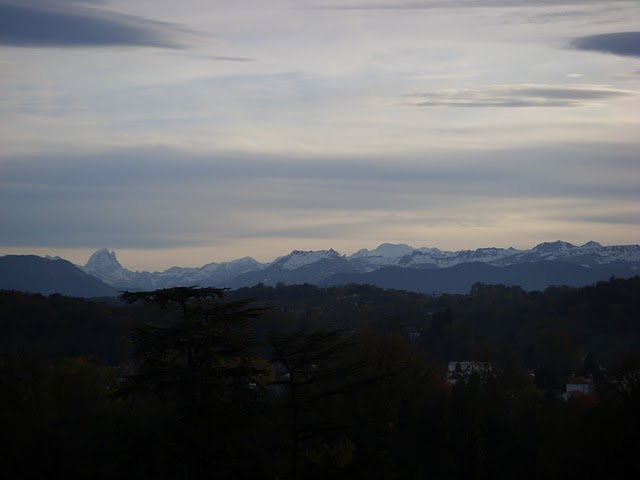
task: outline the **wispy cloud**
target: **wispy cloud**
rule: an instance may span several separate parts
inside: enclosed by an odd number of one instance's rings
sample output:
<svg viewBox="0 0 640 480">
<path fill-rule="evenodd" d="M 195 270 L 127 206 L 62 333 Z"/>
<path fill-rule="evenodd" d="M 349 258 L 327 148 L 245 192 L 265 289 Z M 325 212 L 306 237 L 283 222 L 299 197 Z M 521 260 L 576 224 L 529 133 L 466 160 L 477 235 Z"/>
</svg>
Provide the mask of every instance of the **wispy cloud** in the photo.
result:
<svg viewBox="0 0 640 480">
<path fill-rule="evenodd" d="M 521 208 L 529 202 L 555 198 L 587 205 L 574 214 L 592 214 L 590 204 L 615 202 L 636 213 L 638 201 L 636 145 L 624 149 L 603 145 L 595 148 L 543 148 L 480 152 L 417 159 L 360 157 L 285 159 L 280 156 L 232 155 L 196 155 L 163 149 L 112 151 L 104 154 L 64 156 L 15 157 L 4 163 L 0 184 L 0 219 L 7 228 L 0 230 L 0 246 L 36 245 L 45 239 L 48 245 L 94 247 L 107 244 L 114 247 L 141 248 L 146 247 L 162 248 L 207 244 L 211 239 L 305 235 L 312 237 L 338 237 L 344 229 L 358 230 L 373 215 L 383 216 L 386 229 L 394 218 L 418 217 L 430 211 L 430 223 L 439 224 L 441 219 L 486 216 L 497 206 L 510 215 L 522 215 Z M 603 158 L 607 158 L 605 174 L 600 170 Z M 405 221 L 419 225 L 421 220 Z"/>
<path fill-rule="evenodd" d="M 612 33 L 580 37 L 573 40 L 570 45 L 574 48 L 582 50 L 595 51 L 623 56 L 640 57 L 640 32 L 619 32 L 617 33 Z"/>
<path fill-rule="evenodd" d="M 341 9 L 378 10 L 411 10 L 437 8 L 470 8 L 477 7 L 481 8 L 492 7 L 538 7 L 561 6 L 587 6 L 602 3 L 597 0 L 431 0 L 383 1 L 351 0 L 342 0 L 330 4 L 318 5 L 316 1 L 311 3 L 317 8 Z M 634 3 L 635 0 L 619 0 L 618 3 Z"/>
<path fill-rule="evenodd" d="M 254 62 L 256 59 L 249 57 L 235 56 L 215 55 L 211 55 L 207 56 L 200 56 L 199 58 L 211 60 L 215 61 L 232 62 L 237 62 L 241 63 L 248 62 Z"/>
<path fill-rule="evenodd" d="M 177 48 L 185 45 L 186 36 L 190 33 L 176 24 L 154 21 L 140 17 L 121 14 L 93 7 L 82 6 L 75 2 L 35 2 L 31 1 L 19 2 L 0 0 L 0 45 L 23 47 L 84 47 L 107 46 L 135 46 Z"/>
<path fill-rule="evenodd" d="M 525 84 L 521 85 L 507 85 L 489 86 L 480 88 L 448 89 L 408 95 L 412 105 L 423 107 L 435 107 L 439 106 L 462 107 L 575 107 L 591 105 L 608 100 L 617 99 L 634 96 L 636 92 L 597 85 L 556 85 Z"/>
</svg>

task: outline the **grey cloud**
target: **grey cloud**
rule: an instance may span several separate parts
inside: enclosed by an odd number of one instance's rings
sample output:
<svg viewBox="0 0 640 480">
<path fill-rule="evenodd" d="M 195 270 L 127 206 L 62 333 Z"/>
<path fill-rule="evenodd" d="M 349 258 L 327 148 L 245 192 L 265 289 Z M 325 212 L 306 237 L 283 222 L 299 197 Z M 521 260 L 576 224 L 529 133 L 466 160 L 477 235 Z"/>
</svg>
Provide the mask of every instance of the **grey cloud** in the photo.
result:
<svg viewBox="0 0 640 480">
<path fill-rule="evenodd" d="M 580 37 L 573 40 L 570 44 L 573 48 L 590 51 L 595 51 L 623 56 L 640 57 L 640 32 L 619 32 L 617 33 L 612 33 Z"/>
<path fill-rule="evenodd" d="M 187 154 L 167 149 L 144 149 L 128 151 L 120 151 L 75 158 L 71 156 L 21 157 L 4 162 L 0 184 L 7 193 L 9 185 L 19 185 L 34 195 L 50 195 L 47 189 L 59 191 L 63 195 L 71 195 L 75 192 L 100 196 L 103 191 L 106 198 L 123 190 L 130 199 L 145 198 L 147 188 L 166 195 L 178 186 L 188 185 L 219 188 L 230 183 L 261 182 L 265 185 L 286 184 L 301 191 L 319 184 L 339 191 L 347 185 L 349 190 L 366 190 L 372 187 L 395 189 L 398 184 L 405 185 L 431 183 L 435 186 L 455 183 L 474 186 L 508 181 L 514 173 L 514 166 L 496 170 L 487 167 L 483 159 L 477 163 L 460 168 L 460 159 L 453 157 L 450 162 L 433 164 L 433 158 L 427 156 L 423 159 L 410 159 L 399 167 L 394 163 L 373 158 L 369 161 L 344 158 L 325 159 L 321 158 L 300 160 L 266 155 L 217 155 L 209 157 Z M 493 153 L 492 158 L 508 164 L 511 160 L 500 153 Z M 249 197 L 253 192 L 247 191 L 243 193 Z"/>
<path fill-rule="evenodd" d="M 596 148 L 540 148 L 440 156 L 426 154 L 422 157 L 402 158 L 288 158 L 264 155 L 197 155 L 166 149 L 145 149 L 89 155 L 3 158 L 0 162 L 0 239 L 0 245 L 38 245 L 92 247 L 108 244 L 113 248 L 190 246 L 233 235 L 251 236 L 251 231 L 263 236 L 335 234 L 341 227 L 339 223 L 327 229 L 327 212 L 349 212 L 354 220 L 348 224 L 365 225 L 369 211 L 384 212 L 391 217 L 396 213 L 444 212 L 458 204 L 472 218 L 481 203 L 509 205 L 513 199 L 554 198 L 639 201 L 637 145 L 625 149 L 619 146 L 600 145 Z M 296 215 L 308 220 L 317 217 L 321 224 L 303 225 L 296 231 Z M 257 220 L 276 216 L 287 220 L 281 225 Z"/>
<path fill-rule="evenodd" d="M 530 8 L 514 9 L 509 9 L 505 8 L 501 18 L 504 24 L 550 24 L 559 22 L 574 21 L 602 24 L 613 23 L 623 21 L 629 15 L 627 7 L 632 5 L 621 3 L 615 5 L 600 3 L 596 3 L 592 6 L 586 3 L 582 4 L 577 2 L 573 4 L 566 4 L 562 7 L 567 10 L 546 10 L 541 8 L 535 9 Z M 545 3 L 538 3 L 537 6 L 545 6 Z M 527 5 L 527 7 L 531 7 L 535 5 Z M 552 5 L 546 4 L 549 8 Z"/>
<path fill-rule="evenodd" d="M 481 88 L 451 89 L 408 95 L 411 104 L 421 107 L 447 106 L 452 107 L 576 107 L 588 105 L 596 102 L 635 96 L 636 92 L 603 86 L 585 85 L 504 85 L 500 86 L 490 86 Z"/>
<path fill-rule="evenodd" d="M 314 1 L 315 8 L 329 9 L 378 10 L 412 10 L 436 8 L 469 8 L 500 7 L 504 8 L 511 7 L 537 7 L 560 6 L 579 6 L 602 5 L 602 0 L 425 0 L 403 1 L 392 2 L 384 1 L 373 2 L 364 0 L 354 0 L 350 1 L 336 2 L 332 4 L 316 5 Z M 628 3 L 632 4 L 637 0 L 619 0 L 619 3 Z"/>
<path fill-rule="evenodd" d="M 211 55 L 212 56 L 200 57 L 203 58 L 208 59 L 216 61 L 237 62 L 252 62 L 256 59 L 249 57 L 233 56 Z"/>
<path fill-rule="evenodd" d="M 613 213 L 601 214 L 579 214 L 571 216 L 565 215 L 560 215 L 556 216 L 557 219 L 567 221 L 579 221 L 597 224 L 630 226 L 640 224 L 640 213 L 621 213 L 611 212 Z"/>
<path fill-rule="evenodd" d="M 42 188 L 57 189 L 61 192 L 84 191 L 88 194 L 99 195 L 104 191 L 105 199 L 114 192 L 123 191 L 131 199 L 138 198 L 138 192 L 151 189 L 163 195 L 169 195 L 186 185 L 217 188 L 233 182 L 240 183 L 257 182 L 267 186 L 278 183 L 298 186 L 301 190 L 314 185 L 323 185 L 339 190 L 344 187 L 368 189 L 372 184 L 386 185 L 393 190 L 398 185 L 415 185 L 419 187 L 427 182 L 434 188 L 443 185 L 458 184 L 480 189 L 493 184 L 504 184 L 504 190 L 524 173 L 530 176 L 542 171 L 540 167 L 542 159 L 560 158 L 563 163 L 552 165 L 571 172 L 578 186 L 584 184 L 582 175 L 592 179 L 594 170 L 605 167 L 607 171 L 638 171 L 637 145 L 624 146 L 601 143 L 595 148 L 588 146 L 543 147 L 478 152 L 470 156 L 466 154 L 428 154 L 398 158 L 397 162 L 375 157 L 359 158 L 340 157 L 328 158 L 315 157 L 300 159 L 275 155 L 239 154 L 191 154 L 167 148 L 116 150 L 101 154 L 73 155 L 20 156 L 0 160 L 0 193 L 11 185 L 19 185 L 36 193 Z M 554 182 L 557 177 L 548 178 L 547 172 L 543 172 L 545 187 L 560 189 Z M 562 188 L 567 188 L 566 179 L 560 179 Z M 532 188 L 541 189 L 543 185 L 532 184 Z M 616 184 L 615 189 L 622 188 L 622 184 Z"/>
<path fill-rule="evenodd" d="M 100 9 L 81 6 L 74 2 L 16 2 L 0 0 L 0 45 L 27 47 L 71 47 L 108 46 L 134 46 L 178 48 L 184 45 L 187 31 L 176 25 L 168 23 L 153 21 L 139 17 L 124 15 Z"/>
</svg>

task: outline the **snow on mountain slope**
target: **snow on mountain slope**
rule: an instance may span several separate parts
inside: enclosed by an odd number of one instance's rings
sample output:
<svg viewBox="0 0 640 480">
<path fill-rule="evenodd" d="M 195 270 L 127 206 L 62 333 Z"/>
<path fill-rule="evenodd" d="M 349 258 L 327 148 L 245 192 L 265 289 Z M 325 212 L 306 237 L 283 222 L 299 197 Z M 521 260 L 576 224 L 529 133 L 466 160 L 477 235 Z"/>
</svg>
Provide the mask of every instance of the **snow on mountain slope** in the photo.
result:
<svg viewBox="0 0 640 480">
<path fill-rule="evenodd" d="M 351 262 L 362 271 L 371 271 L 386 266 L 399 266 L 402 258 L 409 256 L 416 252 L 416 249 L 405 244 L 397 244 L 383 243 L 374 250 L 362 249 L 348 257 Z"/>
<path fill-rule="evenodd" d="M 362 249 L 348 257 L 350 260 L 358 258 L 383 257 L 386 258 L 399 258 L 410 254 L 416 249 L 405 244 L 397 244 L 383 243 L 375 249 L 371 251 L 366 249 Z"/>
<path fill-rule="evenodd" d="M 209 286 L 224 286 L 225 282 L 236 276 L 246 272 L 259 270 L 265 266 L 249 257 L 245 257 L 234 261 L 221 263 L 210 263 L 198 268 L 187 268 L 173 267 L 162 272 L 154 272 L 150 274 L 157 288 L 165 288 L 171 286 L 188 286 L 192 285 Z"/>
<path fill-rule="evenodd" d="M 516 257 L 518 261 L 523 262 L 543 260 L 549 260 L 562 261 L 581 264 L 582 266 L 592 267 L 600 265 L 606 265 L 617 261 L 632 262 L 640 262 L 640 245 L 604 246 L 592 241 L 580 246 L 576 246 L 566 242 L 557 241 L 555 242 L 546 242 L 538 245 L 531 250 L 523 251 Z"/>
<path fill-rule="evenodd" d="M 464 263 L 479 262 L 495 265 L 505 263 L 504 259 L 515 255 L 520 251 L 513 249 L 491 248 L 482 248 L 475 250 L 467 250 L 455 252 L 442 251 L 435 249 L 428 251 L 416 251 L 411 256 L 401 259 L 399 266 L 415 267 L 426 264 L 432 264 L 440 268 L 450 267 Z"/>
<path fill-rule="evenodd" d="M 198 285 L 203 286 L 218 286 L 222 287 L 231 279 L 243 273 L 261 269 L 267 266 L 248 257 L 224 263 L 210 263 L 198 268 L 173 267 L 161 272 L 133 272 L 123 267 L 118 261 L 115 253 L 104 248 L 95 252 L 90 258 L 86 265 L 79 268 L 99 278 L 109 285 L 120 288 L 146 290 L 169 287 Z"/>
<path fill-rule="evenodd" d="M 640 262 L 640 246 L 636 245 L 614 246 L 603 246 L 596 242 L 591 241 L 581 246 L 577 246 L 561 241 L 542 243 L 529 250 L 520 250 L 512 248 L 479 248 L 475 250 L 449 251 L 443 251 L 436 248 L 426 248 L 414 249 L 409 253 L 401 257 L 375 255 L 375 251 L 361 250 L 349 258 L 364 272 L 371 271 L 386 266 L 396 266 L 416 268 L 427 266 L 433 266 L 444 268 L 471 262 L 480 262 L 495 266 L 504 266 L 544 260 L 564 261 L 590 267 L 609 264 L 616 261 L 635 262 Z M 413 248 L 401 244 L 400 247 Z"/>
<path fill-rule="evenodd" d="M 600 264 L 609 263 L 620 260 L 630 262 L 640 262 L 640 245 L 625 245 L 621 246 L 601 247 L 596 254 Z"/>
<path fill-rule="evenodd" d="M 342 257 L 339 253 L 332 249 L 328 250 L 308 251 L 295 250 L 288 255 L 276 259 L 272 264 L 286 270 L 293 270 L 309 264 L 315 263 L 323 259 L 333 259 Z"/>
<path fill-rule="evenodd" d="M 114 287 L 130 289 L 152 289 L 194 285 L 223 287 L 240 284 L 234 280 L 238 277 L 241 284 L 255 280 L 268 283 L 275 279 L 288 283 L 326 278 L 333 273 L 350 271 L 363 273 L 377 270 L 383 267 L 401 267 L 415 269 L 452 267 L 458 265 L 477 262 L 499 267 L 544 261 L 557 261 L 575 264 L 591 268 L 599 268 L 610 264 L 629 263 L 631 268 L 640 270 L 640 245 L 607 246 L 591 241 L 579 247 L 562 241 L 542 243 L 528 250 L 492 247 L 458 251 L 444 251 L 437 248 L 414 248 L 408 245 L 386 243 L 373 250 L 363 249 L 347 257 L 332 249 L 315 251 L 294 250 L 290 254 L 280 257 L 268 264 L 262 264 L 250 257 L 223 263 L 210 263 L 198 268 L 173 267 L 162 272 L 133 272 L 124 268 L 118 261 L 115 253 L 103 248 L 94 253 L 82 269 Z M 264 271 L 264 275 L 252 275 Z"/>
<path fill-rule="evenodd" d="M 549 254 L 559 254 L 569 252 L 577 248 L 572 244 L 567 242 L 559 241 L 552 242 L 544 242 L 535 246 L 532 251 L 542 255 Z"/>
<path fill-rule="evenodd" d="M 226 287 L 231 280 L 240 275 L 246 273 L 260 271 L 268 265 L 258 262 L 249 256 L 244 258 L 218 264 L 214 271 L 209 271 L 206 267 L 202 267 L 203 281 L 200 283 L 204 286 Z"/>
<path fill-rule="evenodd" d="M 301 251 L 297 250 L 286 256 L 281 257 L 262 270 L 238 275 L 228 284 L 232 288 L 249 287 L 260 283 L 271 286 L 276 285 L 281 282 L 287 284 L 297 284 L 308 283 L 321 285 L 325 279 L 339 273 L 358 273 L 358 269 L 346 258 L 334 250 L 312 251 Z"/>
<path fill-rule="evenodd" d="M 499 263 L 505 258 L 516 255 L 519 251 L 514 249 L 490 248 L 482 248 L 475 250 L 467 250 L 455 252 L 441 250 L 437 248 L 430 248 L 424 247 L 417 249 L 403 244 L 397 245 L 384 244 L 372 251 L 361 250 L 349 258 L 364 271 L 371 271 L 384 266 L 396 266 L 418 268 L 426 266 L 433 266 L 442 268 L 470 262 L 481 262 L 491 264 Z"/>
<path fill-rule="evenodd" d="M 137 272 L 133 272 L 125 268 L 118 262 L 115 251 L 109 252 L 107 248 L 102 248 L 91 255 L 85 266 L 79 266 L 82 270 L 99 278 L 109 284 L 115 281 L 124 280 L 132 280 L 137 274 Z"/>
</svg>

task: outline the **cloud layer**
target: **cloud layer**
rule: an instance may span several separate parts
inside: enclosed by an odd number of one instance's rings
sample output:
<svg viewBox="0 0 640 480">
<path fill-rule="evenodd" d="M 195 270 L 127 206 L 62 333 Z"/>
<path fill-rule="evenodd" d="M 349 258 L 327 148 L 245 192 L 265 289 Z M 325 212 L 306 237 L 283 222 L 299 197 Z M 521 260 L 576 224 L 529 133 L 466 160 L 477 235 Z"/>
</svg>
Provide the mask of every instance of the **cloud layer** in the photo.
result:
<svg viewBox="0 0 640 480">
<path fill-rule="evenodd" d="M 624 56 L 636 57 L 640 57 L 640 32 L 619 32 L 615 33 L 611 33 L 585 36 L 574 39 L 571 44 L 576 49 L 600 52 Z"/>
<path fill-rule="evenodd" d="M 610 100 L 629 98 L 636 96 L 635 92 L 603 86 L 593 85 L 532 85 L 511 85 L 491 86 L 483 88 L 451 89 L 445 89 L 435 92 L 430 92 L 415 94 L 409 97 L 414 105 L 421 107 L 447 106 L 452 107 L 575 107 L 591 105 Z"/>
<path fill-rule="evenodd" d="M 601 0 L 416 0 L 396 1 L 392 2 L 382 0 L 378 1 L 358 0 L 338 0 L 327 5 L 316 0 L 311 2 L 315 7 L 322 8 L 353 9 L 372 10 L 409 10 L 453 8 L 485 8 L 489 7 L 506 8 L 539 7 L 541 8 L 553 6 L 585 6 L 602 4 Z M 617 0 L 617 3 L 632 3 L 636 0 Z"/>
<path fill-rule="evenodd" d="M 561 238 L 571 242 L 636 243 L 640 235 L 638 140 L 640 101 L 636 29 L 640 8 L 638 1 L 578 0 L 379 0 L 299 0 L 135 1 L 117 0 L 0 0 L 0 238 L 0 254 L 39 247 L 85 252 L 104 246 L 149 259 L 145 270 L 231 259 L 250 254 L 268 261 L 293 249 L 335 248 L 344 253 L 389 242 L 454 249 L 500 246 L 530 247 L 540 242 Z M 186 262 L 176 254 L 207 255 Z"/>
<path fill-rule="evenodd" d="M 598 227 L 624 224 L 629 229 L 638 220 L 640 195 L 636 187 L 640 179 L 636 149 L 603 145 L 599 148 L 539 148 L 404 158 L 315 158 L 301 159 L 250 155 L 208 156 L 168 150 L 113 151 L 102 155 L 62 157 L 21 157 L 5 163 L 0 189 L 0 217 L 9 228 L 0 231 L 0 246 L 35 245 L 45 237 L 49 245 L 84 248 L 106 245 L 112 248 L 178 248 L 216 244 L 228 246 L 249 239 L 280 239 L 280 248 L 307 248 L 299 244 L 313 238 L 330 246 L 349 243 L 367 246 L 372 237 L 381 242 L 427 228 L 433 233 L 459 235 L 471 228 L 529 230 L 542 218 L 563 224 L 563 230 L 586 222 Z M 607 212 L 614 207 L 616 214 L 607 218 Z M 606 157 L 606 174 L 600 170 Z"/>
<path fill-rule="evenodd" d="M 53 47 L 137 46 L 175 48 L 182 45 L 181 34 L 176 26 L 169 23 L 151 21 L 138 17 L 115 13 L 95 8 L 87 8 L 63 2 L 38 3 L 28 2 L 17 3 L 4 1 L 0 3 L 0 44 L 9 46 L 28 47 Z"/>
</svg>

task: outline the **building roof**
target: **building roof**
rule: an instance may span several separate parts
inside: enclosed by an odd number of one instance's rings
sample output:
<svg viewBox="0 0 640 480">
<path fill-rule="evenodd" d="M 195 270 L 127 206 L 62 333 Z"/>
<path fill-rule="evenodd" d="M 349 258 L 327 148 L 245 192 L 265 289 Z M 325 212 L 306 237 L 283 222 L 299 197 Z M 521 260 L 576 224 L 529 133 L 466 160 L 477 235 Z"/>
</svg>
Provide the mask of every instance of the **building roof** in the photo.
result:
<svg viewBox="0 0 640 480">
<path fill-rule="evenodd" d="M 569 384 L 575 385 L 579 385 L 592 384 L 593 382 L 589 379 L 584 377 L 574 376 L 573 377 L 569 377 L 569 378 L 566 383 Z"/>
</svg>

